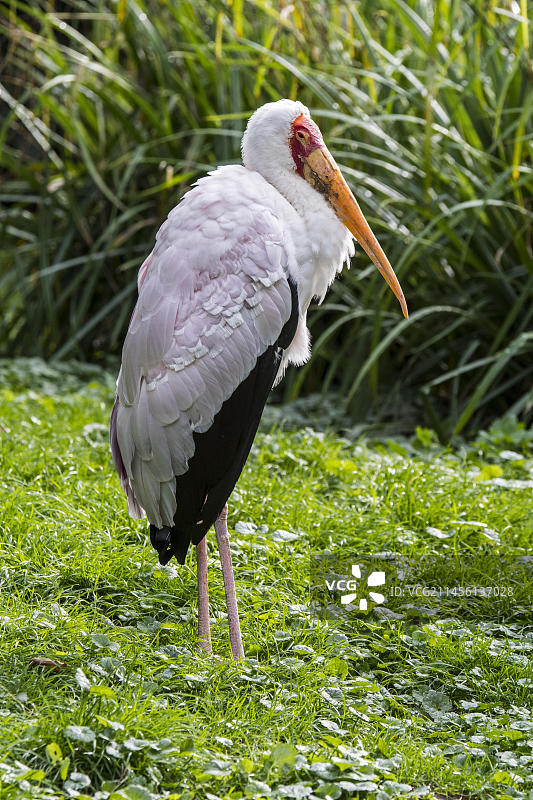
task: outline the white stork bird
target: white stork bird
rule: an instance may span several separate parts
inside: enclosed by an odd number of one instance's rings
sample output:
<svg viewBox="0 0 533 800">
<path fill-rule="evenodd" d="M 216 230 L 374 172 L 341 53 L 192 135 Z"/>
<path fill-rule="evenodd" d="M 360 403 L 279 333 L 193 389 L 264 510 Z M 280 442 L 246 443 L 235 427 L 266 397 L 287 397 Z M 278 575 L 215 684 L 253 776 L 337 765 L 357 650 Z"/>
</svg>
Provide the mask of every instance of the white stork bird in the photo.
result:
<svg viewBox="0 0 533 800">
<path fill-rule="evenodd" d="M 325 144 L 320 131 L 303 104 L 285 99 L 262 106 L 251 116 L 242 140 L 242 165 L 221 166 L 199 181 L 170 213 L 157 234 L 155 247 L 141 266 L 138 277 L 139 296 L 125 340 L 110 433 L 113 458 L 132 518 L 149 517 L 151 542 L 164 565 L 174 556 L 183 564 L 191 541 L 197 549 L 199 636 L 201 646 L 210 653 L 206 533 L 214 523 L 221 558 L 233 657 L 243 656 L 227 528 L 227 501 L 246 462 L 269 391 L 282 376 L 288 363 L 303 364 L 311 355 L 305 314 L 313 297 L 322 300 L 331 282 L 354 252 L 353 237 L 357 239 L 392 289 L 407 317 L 406 303 L 397 278 Z"/>
</svg>

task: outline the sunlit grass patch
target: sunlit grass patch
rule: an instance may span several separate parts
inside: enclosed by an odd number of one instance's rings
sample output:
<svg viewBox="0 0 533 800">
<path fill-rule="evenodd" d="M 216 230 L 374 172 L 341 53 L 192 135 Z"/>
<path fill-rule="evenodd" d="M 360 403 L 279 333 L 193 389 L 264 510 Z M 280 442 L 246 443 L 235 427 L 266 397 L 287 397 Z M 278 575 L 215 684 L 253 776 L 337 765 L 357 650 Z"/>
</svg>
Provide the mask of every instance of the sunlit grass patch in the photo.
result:
<svg viewBox="0 0 533 800">
<path fill-rule="evenodd" d="M 531 693 L 532 501 L 529 488 L 533 467 L 524 430 L 509 421 L 456 451 L 443 449 L 422 429 L 415 438 L 387 442 L 355 440 L 313 430 L 263 429 L 230 503 L 230 525 L 246 657 L 240 666 L 230 660 L 222 579 L 212 535 L 209 540 L 214 659 L 197 655 L 194 555 L 185 566 L 160 567 L 147 541 L 144 524 L 130 521 L 110 460 L 106 429 L 112 396 L 110 388 L 95 382 L 52 393 L 18 387 L 2 390 L 0 622 L 0 776 L 3 798 L 92 797 L 101 800 L 175 798 L 364 798 L 463 796 L 484 798 L 525 797 L 533 785 Z M 367 551 L 395 552 L 419 568 L 416 581 L 446 587 L 498 579 L 498 557 L 518 568 L 502 570 L 517 592 L 511 598 L 453 596 L 437 601 L 416 596 L 372 612 L 333 621 L 319 620 L 310 607 L 310 559 L 313 553 L 341 552 L 349 559 Z M 48 667 L 31 661 L 49 658 Z"/>
</svg>

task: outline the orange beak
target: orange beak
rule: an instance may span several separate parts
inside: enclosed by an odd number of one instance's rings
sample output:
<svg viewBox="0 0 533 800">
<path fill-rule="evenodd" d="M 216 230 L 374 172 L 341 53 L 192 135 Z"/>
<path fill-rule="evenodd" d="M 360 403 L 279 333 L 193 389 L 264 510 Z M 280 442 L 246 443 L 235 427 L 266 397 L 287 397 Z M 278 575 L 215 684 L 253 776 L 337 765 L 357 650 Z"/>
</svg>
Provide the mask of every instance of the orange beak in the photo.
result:
<svg viewBox="0 0 533 800">
<path fill-rule="evenodd" d="M 304 177 L 315 189 L 322 193 L 338 217 L 355 237 L 373 262 L 399 301 L 404 317 L 408 317 L 407 305 L 401 287 L 392 267 L 365 218 L 354 196 L 343 177 L 333 158 L 326 147 L 322 146 L 312 151 L 304 160 Z"/>
</svg>

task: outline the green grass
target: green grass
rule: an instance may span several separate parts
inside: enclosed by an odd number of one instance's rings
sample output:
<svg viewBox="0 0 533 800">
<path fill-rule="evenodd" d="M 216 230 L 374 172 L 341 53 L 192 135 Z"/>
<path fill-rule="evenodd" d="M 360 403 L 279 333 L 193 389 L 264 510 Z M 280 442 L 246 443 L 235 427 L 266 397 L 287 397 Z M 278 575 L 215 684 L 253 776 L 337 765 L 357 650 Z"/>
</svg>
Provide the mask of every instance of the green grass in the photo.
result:
<svg viewBox="0 0 533 800">
<path fill-rule="evenodd" d="M 103 800 L 167 798 L 349 798 L 432 797 L 491 798 L 528 797 L 533 789 L 532 620 L 533 462 L 529 448 L 532 434 L 509 418 L 471 444 L 452 451 L 436 445 L 432 433 L 422 428 L 412 440 L 356 441 L 311 429 L 284 430 L 278 421 L 291 411 L 272 409 L 278 427 L 264 426 L 230 504 L 230 525 L 246 657 L 240 666 L 230 660 L 221 573 L 210 534 L 213 659 L 197 655 L 194 556 L 183 566 L 158 567 L 143 524 L 130 521 L 110 461 L 106 430 L 113 390 L 78 370 L 78 378 L 37 363 L 0 364 L 4 387 L 0 395 L 1 443 L 0 628 L 0 781 L 2 798 L 89 797 Z M 415 565 L 415 582 L 440 587 L 498 585 L 512 593 L 504 597 L 416 597 L 340 620 L 320 620 L 309 610 L 310 554 L 343 553 L 350 564 L 361 553 L 395 551 Z M 67 665 L 60 672 L 30 664 L 33 657 L 52 658 Z"/>
<path fill-rule="evenodd" d="M 239 160 L 239 140 L 248 114 L 263 102 L 285 96 L 301 98 L 311 109 L 403 285 L 412 318 L 404 322 L 392 294 L 361 251 L 320 309 L 310 314 L 315 360 L 284 383 L 285 400 L 311 392 L 337 390 L 353 422 L 391 421 L 404 432 L 425 417 L 444 443 L 467 427 L 474 431 L 510 410 L 530 423 L 533 414 L 532 319 L 533 70 L 531 60 L 531 2 L 501 0 L 392 0 L 326 3 L 321 0 L 297 0 L 282 7 L 262 0 L 164 0 L 66 0 L 57 8 L 47 0 L 0 0 L 0 178 L 0 353 L 102 361 L 118 355 L 134 301 L 136 271 L 153 244 L 156 230 L 187 187 L 214 165 Z"/>
</svg>

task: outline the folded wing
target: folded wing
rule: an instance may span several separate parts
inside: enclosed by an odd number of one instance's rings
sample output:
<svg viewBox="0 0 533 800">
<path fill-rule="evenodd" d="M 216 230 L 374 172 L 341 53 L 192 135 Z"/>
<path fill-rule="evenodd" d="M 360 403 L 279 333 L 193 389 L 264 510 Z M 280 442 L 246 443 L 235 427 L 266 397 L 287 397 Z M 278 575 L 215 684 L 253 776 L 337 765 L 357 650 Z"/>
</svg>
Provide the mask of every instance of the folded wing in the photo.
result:
<svg viewBox="0 0 533 800">
<path fill-rule="evenodd" d="M 258 410 L 257 392 L 261 393 L 259 417 L 276 372 L 279 346 L 286 347 L 294 334 L 298 312 L 296 291 L 289 281 L 290 260 L 281 213 L 269 196 L 270 186 L 259 176 L 240 167 L 226 167 L 201 180 L 173 211 L 158 233 L 156 246 L 139 272 L 139 297 L 126 338 L 111 423 L 111 439 L 113 456 L 132 516 L 146 515 L 155 528 L 172 527 L 179 513 L 180 489 L 190 491 L 184 477 L 201 442 L 219 447 L 230 427 L 228 414 L 239 414 L 238 397 L 244 398 L 246 408 Z M 252 441 L 245 448 L 239 444 L 240 472 Z M 254 421 L 252 439 L 257 425 Z"/>
</svg>

